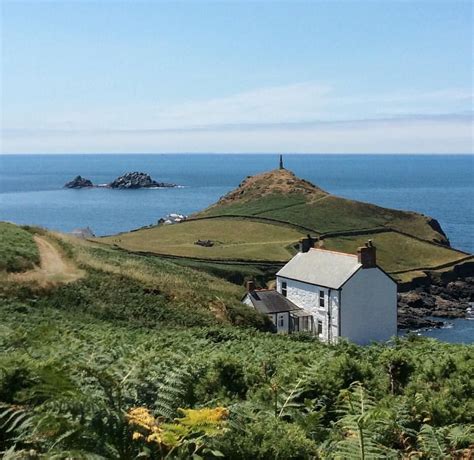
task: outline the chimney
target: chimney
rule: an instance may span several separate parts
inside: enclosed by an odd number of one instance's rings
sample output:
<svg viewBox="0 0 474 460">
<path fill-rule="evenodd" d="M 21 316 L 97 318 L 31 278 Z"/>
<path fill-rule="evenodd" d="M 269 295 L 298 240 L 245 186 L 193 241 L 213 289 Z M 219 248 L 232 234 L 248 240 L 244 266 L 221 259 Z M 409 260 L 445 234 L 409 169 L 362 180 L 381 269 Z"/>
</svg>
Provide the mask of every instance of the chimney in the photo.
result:
<svg viewBox="0 0 474 460">
<path fill-rule="evenodd" d="M 248 292 L 252 292 L 255 291 L 255 282 L 252 280 L 248 280 L 246 284 L 247 290 Z"/>
<path fill-rule="evenodd" d="M 309 235 L 307 235 L 307 237 L 300 240 L 299 245 L 299 252 L 305 253 L 309 251 L 310 249 L 314 247 L 315 241 L 316 240 Z"/>
<path fill-rule="evenodd" d="M 361 265 L 362 263 L 362 268 L 376 268 L 376 247 L 373 245 L 372 240 L 368 240 L 364 247 L 359 247 L 357 252 L 358 256 L 358 260 Z"/>
</svg>

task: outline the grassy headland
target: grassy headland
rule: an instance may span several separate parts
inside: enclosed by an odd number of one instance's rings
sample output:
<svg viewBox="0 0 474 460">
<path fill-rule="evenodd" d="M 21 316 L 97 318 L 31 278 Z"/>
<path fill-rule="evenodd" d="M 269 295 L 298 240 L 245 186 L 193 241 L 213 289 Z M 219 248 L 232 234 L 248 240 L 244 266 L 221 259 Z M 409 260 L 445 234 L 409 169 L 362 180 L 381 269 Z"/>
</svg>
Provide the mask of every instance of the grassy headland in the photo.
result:
<svg viewBox="0 0 474 460">
<path fill-rule="evenodd" d="M 469 256 L 450 248 L 447 239 L 438 223 L 429 217 L 417 213 L 388 209 L 334 196 L 306 181 L 298 178 L 288 170 L 276 170 L 248 178 L 211 207 L 194 215 L 193 219 L 176 225 L 163 225 L 99 239 L 101 242 L 131 251 L 151 253 L 181 258 L 180 263 L 210 271 L 226 278 L 240 280 L 246 276 L 254 276 L 256 271 L 260 272 L 258 278 L 271 278 L 280 265 L 293 257 L 299 239 L 307 233 L 321 237 L 320 246 L 352 253 L 369 238 L 373 240 L 379 252 L 378 262 L 384 270 L 406 282 L 418 276 L 421 270 L 435 270 L 439 267 L 452 266 Z M 248 274 L 241 263 L 238 270 L 245 276 L 237 276 L 233 267 L 226 273 L 223 261 L 231 266 L 237 262 L 247 262 Z M 213 247 L 204 247 L 194 244 L 198 239 L 214 241 Z M 273 263 L 273 267 L 266 267 L 263 274 L 255 262 Z"/>
</svg>

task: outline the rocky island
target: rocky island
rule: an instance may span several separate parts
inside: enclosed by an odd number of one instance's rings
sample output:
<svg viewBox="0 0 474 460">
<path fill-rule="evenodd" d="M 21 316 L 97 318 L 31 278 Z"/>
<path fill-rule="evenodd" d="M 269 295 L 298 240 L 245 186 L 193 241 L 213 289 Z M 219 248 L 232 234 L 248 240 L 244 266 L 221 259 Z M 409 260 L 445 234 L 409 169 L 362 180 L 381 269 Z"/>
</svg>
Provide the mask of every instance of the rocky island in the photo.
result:
<svg viewBox="0 0 474 460">
<path fill-rule="evenodd" d="M 69 182 L 64 185 L 65 188 L 70 188 L 74 189 L 94 187 L 103 187 L 115 189 L 129 189 L 152 188 L 169 188 L 176 187 L 176 184 L 160 182 L 153 180 L 150 175 L 142 172 L 129 172 L 120 176 L 111 182 L 105 185 L 95 185 L 88 179 L 86 179 L 79 175 Z"/>
<path fill-rule="evenodd" d="M 150 175 L 142 172 L 129 172 L 117 178 L 112 182 L 108 184 L 108 187 L 116 189 L 127 189 L 150 188 L 165 188 L 176 187 L 176 184 L 158 182 L 152 179 Z"/>
</svg>

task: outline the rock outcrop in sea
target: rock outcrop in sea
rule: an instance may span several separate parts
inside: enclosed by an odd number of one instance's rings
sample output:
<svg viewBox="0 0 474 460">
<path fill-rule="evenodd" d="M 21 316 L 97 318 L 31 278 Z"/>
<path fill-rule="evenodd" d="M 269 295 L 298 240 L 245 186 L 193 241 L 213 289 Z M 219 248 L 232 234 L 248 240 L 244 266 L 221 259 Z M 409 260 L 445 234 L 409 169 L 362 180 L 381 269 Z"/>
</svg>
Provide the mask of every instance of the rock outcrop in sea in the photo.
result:
<svg viewBox="0 0 474 460">
<path fill-rule="evenodd" d="M 117 178 L 112 182 L 107 185 L 111 188 L 118 189 L 127 189 L 150 188 L 155 188 L 176 187 L 176 184 L 172 184 L 168 183 L 158 182 L 152 179 L 150 175 L 142 172 L 129 172 Z"/>
<path fill-rule="evenodd" d="M 129 189 L 152 188 L 169 188 L 178 186 L 175 184 L 154 181 L 150 175 L 142 172 L 129 172 L 121 176 L 120 176 L 110 183 L 105 185 L 95 185 L 88 179 L 86 179 L 79 175 L 77 176 L 71 181 L 65 184 L 64 188 L 75 188 L 73 189 L 92 187 L 103 187 L 117 189 Z"/>
<path fill-rule="evenodd" d="M 93 183 L 88 179 L 81 177 L 83 176 L 77 175 L 72 181 L 68 182 L 63 186 L 66 188 L 80 188 L 93 187 Z"/>
</svg>

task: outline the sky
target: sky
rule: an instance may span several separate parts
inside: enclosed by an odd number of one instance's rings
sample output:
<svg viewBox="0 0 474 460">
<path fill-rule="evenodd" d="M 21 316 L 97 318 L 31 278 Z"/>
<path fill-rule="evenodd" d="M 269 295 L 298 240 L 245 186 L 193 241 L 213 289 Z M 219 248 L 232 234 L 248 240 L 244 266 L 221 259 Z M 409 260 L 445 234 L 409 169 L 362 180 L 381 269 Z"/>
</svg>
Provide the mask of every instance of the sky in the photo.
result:
<svg viewBox="0 0 474 460">
<path fill-rule="evenodd" d="M 1 140 L 0 153 L 180 153 L 185 152 L 252 153 L 473 153 L 472 95 L 473 75 L 472 2 L 457 0 L 286 1 L 111 1 L 1 1 Z"/>
</svg>

